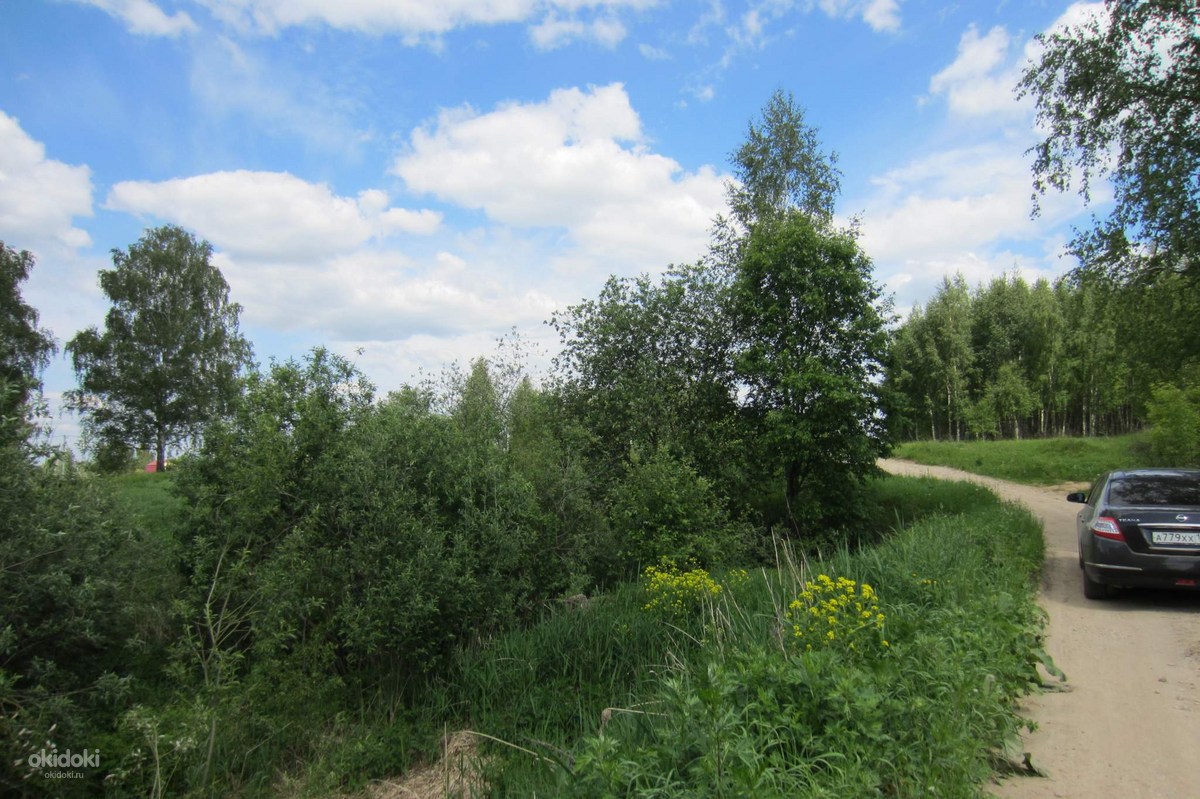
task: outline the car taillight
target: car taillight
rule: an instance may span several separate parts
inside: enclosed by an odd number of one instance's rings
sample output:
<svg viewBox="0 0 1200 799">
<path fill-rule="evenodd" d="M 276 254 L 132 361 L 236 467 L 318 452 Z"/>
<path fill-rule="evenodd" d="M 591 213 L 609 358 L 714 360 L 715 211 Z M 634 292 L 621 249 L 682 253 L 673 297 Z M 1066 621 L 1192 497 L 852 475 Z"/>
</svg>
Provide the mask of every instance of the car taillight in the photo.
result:
<svg viewBox="0 0 1200 799">
<path fill-rule="evenodd" d="M 1118 541 L 1125 541 L 1124 537 L 1116 520 L 1110 517 L 1099 517 L 1094 519 L 1089 527 L 1093 534 L 1100 537 Z"/>
</svg>

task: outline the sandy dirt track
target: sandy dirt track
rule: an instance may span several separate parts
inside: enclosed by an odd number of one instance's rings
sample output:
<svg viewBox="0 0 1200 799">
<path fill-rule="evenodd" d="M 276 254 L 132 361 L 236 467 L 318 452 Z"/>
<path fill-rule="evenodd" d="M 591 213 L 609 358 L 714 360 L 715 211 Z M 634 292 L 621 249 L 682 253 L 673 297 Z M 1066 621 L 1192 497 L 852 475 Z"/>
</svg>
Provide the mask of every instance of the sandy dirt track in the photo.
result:
<svg viewBox="0 0 1200 799">
<path fill-rule="evenodd" d="M 1103 602 L 1088 601 L 1082 596 L 1074 520 L 1080 506 L 1064 501 L 1068 489 L 1036 488 L 978 476 L 943 467 L 932 467 L 886 458 L 879 465 L 889 473 L 974 481 L 988 486 L 1005 499 L 1023 503 L 1044 522 L 1046 541 L 1046 560 L 1040 600 L 1048 615 L 1047 650 L 1068 678 L 1064 690 L 1033 695 L 1025 702 L 1025 713 L 1039 725 L 1022 746 L 1045 777 L 1011 777 L 991 791 L 999 798 L 1025 799 L 1052 797 L 1109 799 L 1200 799 L 1200 593 L 1132 591 Z"/>
</svg>

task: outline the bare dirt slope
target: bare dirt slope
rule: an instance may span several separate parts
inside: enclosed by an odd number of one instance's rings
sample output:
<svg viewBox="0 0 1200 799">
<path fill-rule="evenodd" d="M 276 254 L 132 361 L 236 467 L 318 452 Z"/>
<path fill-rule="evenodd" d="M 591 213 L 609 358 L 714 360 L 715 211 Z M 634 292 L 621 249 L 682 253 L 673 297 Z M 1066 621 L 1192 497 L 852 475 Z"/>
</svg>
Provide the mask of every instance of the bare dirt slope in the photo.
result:
<svg viewBox="0 0 1200 799">
<path fill-rule="evenodd" d="M 890 459 L 879 462 L 888 473 L 974 481 L 988 486 L 1004 498 L 1024 504 L 1044 522 L 1046 541 L 1046 561 L 1040 599 L 1049 617 L 1047 649 L 1067 677 L 1066 690 L 1035 695 L 1026 702 L 1026 712 L 1039 726 L 1023 743 L 1033 763 L 1046 777 L 1013 777 L 993 790 L 996 796 L 1037 799 L 1044 797 L 1147 799 L 1200 796 L 1200 594 L 1177 592 L 1128 592 L 1104 603 L 1082 598 L 1074 520 L 1079 506 L 1064 501 L 1067 490 L 1030 487 L 944 468 Z"/>
</svg>

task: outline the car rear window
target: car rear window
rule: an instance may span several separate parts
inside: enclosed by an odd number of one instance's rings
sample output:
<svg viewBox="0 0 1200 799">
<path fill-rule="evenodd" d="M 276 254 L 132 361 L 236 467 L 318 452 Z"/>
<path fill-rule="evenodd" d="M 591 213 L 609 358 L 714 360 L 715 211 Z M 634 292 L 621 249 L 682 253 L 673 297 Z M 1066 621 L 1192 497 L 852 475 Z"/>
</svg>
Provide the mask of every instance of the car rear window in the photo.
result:
<svg viewBox="0 0 1200 799">
<path fill-rule="evenodd" d="M 1200 477 L 1194 477 L 1171 475 L 1133 476 L 1115 479 L 1111 483 L 1109 489 L 1109 502 L 1116 505 L 1200 505 Z"/>
</svg>

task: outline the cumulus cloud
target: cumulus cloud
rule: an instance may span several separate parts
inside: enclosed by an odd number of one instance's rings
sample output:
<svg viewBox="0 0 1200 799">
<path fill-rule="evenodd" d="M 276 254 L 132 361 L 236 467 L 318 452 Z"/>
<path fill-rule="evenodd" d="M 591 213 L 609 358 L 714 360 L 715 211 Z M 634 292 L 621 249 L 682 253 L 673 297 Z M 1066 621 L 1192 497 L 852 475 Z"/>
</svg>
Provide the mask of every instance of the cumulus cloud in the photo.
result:
<svg viewBox="0 0 1200 799">
<path fill-rule="evenodd" d="M 494 336 L 513 326 L 537 327 L 558 307 L 556 299 L 518 274 L 508 274 L 443 251 L 431 256 L 412 257 L 398 251 L 362 249 L 335 257 L 305 261 L 266 261 L 217 251 L 213 260 L 228 281 L 234 298 L 244 306 L 246 323 L 278 331 L 318 331 L 323 341 L 382 341 L 407 339 L 419 335 L 443 339 L 478 332 Z"/>
<path fill-rule="evenodd" d="M 955 60 L 931 78 L 928 90 L 932 96 L 944 96 L 952 114 L 968 117 L 983 117 L 999 114 L 1020 114 L 1025 112 L 1025 106 L 1016 100 L 1013 90 L 1019 79 L 1022 64 L 1014 57 L 1011 36 L 1003 26 L 995 26 L 982 36 L 973 23 L 966 30 L 960 40 Z"/>
<path fill-rule="evenodd" d="M 276 331 L 317 332 L 326 341 L 406 339 L 418 335 L 458 337 L 472 331 L 488 331 L 492 336 L 514 325 L 536 326 L 558 306 L 544 288 L 493 256 L 496 251 L 476 250 L 460 255 L 444 247 L 455 235 L 434 239 L 428 235 L 443 231 L 440 212 L 392 207 L 387 193 L 371 188 L 351 197 L 338 195 L 328 185 L 308 182 L 287 173 L 235 171 L 156 182 L 122 182 L 112 188 L 105 203 L 106 209 L 148 216 L 181 224 L 215 245 L 214 263 L 228 280 L 234 298 L 244 306 L 246 324 Z M 389 238 L 398 233 L 408 236 L 400 241 Z"/>
<path fill-rule="evenodd" d="M 395 233 L 428 234 L 436 230 L 442 217 L 433 211 L 389 208 L 387 195 L 379 190 L 365 190 L 356 197 L 337 196 L 327 185 L 311 183 L 287 173 L 238 170 L 158 182 L 128 181 L 114 185 L 104 205 L 107 209 L 154 216 L 188 227 L 228 252 L 261 260 L 315 259 L 352 251 L 373 239 Z"/>
<path fill-rule="evenodd" d="M 944 97 L 952 114 L 962 117 L 987 118 L 997 115 L 1018 116 L 1029 113 L 1031 103 L 1017 100 L 1014 90 L 1026 65 L 1040 56 L 1041 46 L 1032 37 L 1021 46 L 1004 26 L 994 26 L 983 35 L 974 23 L 962 34 L 954 61 L 932 77 L 929 84 L 929 97 Z M 1051 34 L 1079 24 L 1104 13 L 1103 3 L 1079 2 L 1070 6 L 1047 29 L 1046 33 Z"/>
<path fill-rule="evenodd" d="M 75 216 L 92 216 L 92 189 L 90 168 L 83 165 L 72 166 L 46 157 L 45 147 L 26 133 L 17 120 L 0 111 L 0 239 L 19 249 L 34 249 L 41 245 L 50 244 L 73 249 L 87 246 L 92 242 L 87 232 L 73 225 Z"/>
<path fill-rule="evenodd" d="M 1016 100 L 1013 90 L 1026 63 L 1039 55 L 1039 45 L 1032 36 L 1023 42 L 1001 25 L 983 31 L 973 23 L 963 32 L 953 60 L 929 79 L 929 98 L 943 98 L 949 124 L 945 138 L 958 144 L 910 160 L 873 178 L 873 193 L 856 206 L 862 208 L 862 241 L 888 287 L 895 291 L 901 308 L 930 295 L 943 276 L 961 272 L 970 283 L 982 282 L 1013 270 L 1031 280 L 1060 275 L 1074 264 L 1063 256 L 1070 223 L 1084 210 L 1081 199 L 1071 194 L 1052 194 L 1041 198 L 1039 216 L 1031 218 L 1032 170 L 1026 151 L 1037 141 L 1032 104 Z M 1101 3 L 1075 3 L 1046 29 L 1049 33 L 1080 22 L 1104 9 Z M 1098 195 L 1092 201 L 1101 206 L 1110 198 Z M 972 125 L 956 124 L 966 118 Z"/>
<path fill-rule="evenodd" d="M 393 163 L 392 172 L 404 179 L 409 188 L 464 207 L 481 210 L 492 220 L 509 226 L 564 228 L 573 243 L 599 257 L 632 259 L 639 269 L 660 269 L 669 263 L 693 259 L 703 253 L 712 220 L 724 205 L 724 178 L 707 167 L 688 173 L 675 160 L 649 151 L 638 118 L 621 83 L 597 88 L 556 90 L 545 102 L 506 105 L 486 114 L 466 107 L 445 111 L 432 123 L 413 132 L 408 147 Z"/>
<path fill-rule="evenodd" d="M 866 202 L 861 221 L 861 243 L 875 263 L 882 280 L 895 292 L 898 306 L 909 306 L 932 293 L 943 276 L 961 273 L 972 285 L 1015 270 L 1030 280 L 1055 277 L 1070 268 L 1072 263 L 1062 257 L 1065 226 L 1083 210 L 1080 199 L 1070 194 L 1046 197 L 1039 217 L 1030 219 L 1031 191 L 1029 165 L 1022 154 L 1024 147 L 1015 142 L 988 142 L 951 149 L 913 160 L 874 179 L 875 192 Z"/>
<path fill-rule="evenodd" d="M 905 261 L 944 257 L 947 252 L 978 251 L 1004 241 L 1036 241 L 1080 211 L 1079 199 L 1068 195 L 1049 198 L 1039 219 L 1030 220 L 1030 171 L 1021 146 L 1011 143 L 993 142 L 948 150 L 909 162 L 874 179 L 876 194 L 868 202 L 863 221 L 863 244 L 876 260 Z"/>
<path fill-rule="evenodd" d="M 131 32 L 140 35 L 176 37 L 184 33 L 191 33 L 198 29 L 196 23 L 186 12 L 178 11 L 173 14 L 167 14 L 154 3 L 149 0 L 75 0 L 75 2 L 95 7 L 124 22 Z"/>
</svg>

